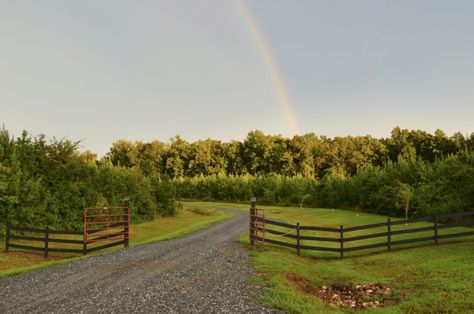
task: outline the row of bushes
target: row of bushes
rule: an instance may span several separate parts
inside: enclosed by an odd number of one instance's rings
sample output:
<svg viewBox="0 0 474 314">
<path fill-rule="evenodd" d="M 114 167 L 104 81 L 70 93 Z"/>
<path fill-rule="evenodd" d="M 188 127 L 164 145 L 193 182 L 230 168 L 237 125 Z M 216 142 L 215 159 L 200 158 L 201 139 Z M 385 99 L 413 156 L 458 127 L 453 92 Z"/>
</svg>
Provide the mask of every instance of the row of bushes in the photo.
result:
<svg viewBox="0 0 474 314">
<path fill-rule="evenodd" d="M 474 153 L 463 152 L 431 163 L 422 160 L 402 161 L 388 164 L 382 168 L 369 167 L 360 171 L 355 176 L 347 177 L 331 174 L 320 180 L 300 176 L 288 177 L 280 175 L 256 176 L 245 175 L 241 176 L 216 175 L 179 179 L 170 181 L 175 185 L 178 197 L 185 199 L 196 199 L 212 201 L 248 202 L 250 195 L 256 196 L 259 204 L 343 208 L 393 216 L 422 216 L 440 212 L 465 211 L 474 209 Z"/>
<path fill-rule="evenodd" d="M 133 222 L 150 220 L 159 215 L 172 215 L 176 212 L 175 187 L 152 176 L 145 176 L 139 169 L 115 166 L 108 160 L 98 161 L 90 160 L 76 149 L 77 144 L 66 140 L 45 141 L 43 137 L 31 137 L 26 134 L 17 139 L 10 138 L 7 131 L 3 130 L 0 133 L 0 232 L 4 227 L 6 221 L 24 226 L 35 226 L 61 229 L 78 230 L 82 229 L 82 216 L 84 207 L 121 206 L 126 195 L 131 198 L 131 218 Z"/>
<path fill-rule="evenodd" d="M 474 153 L 464 151 L 433 161 L 409 158 L 401 158 L 396 162 L 387 161 L 382 167 L 370 164 L 360 169 L 350 177 L 338 172 L 331 172 L 319 179 L 314 176 L 295 175 L 289 176 L 272 173 L 261 175 L 230 175 L 223 173 L 170 179 L 154 171 L 144 171 L 142 166 L 115 166 L 110 158 L 104 158 L 99 161 L 89 153 L 80 153 L 77 149 L 78 144 L 67 140 L 46 141 L 44 136 L 32 137 L 25 132 L 20 138 L 12 139 L 4 128 L 0 133 L 0 236 L 6 220 L 25 226 L 37 226 L 64 229 L 82 229 L 82 209 L 86 207 L 121 205 L 125 196 L 131 196 L 132 218 L 134 222 L 150 220 L 157 216 L 175 215 L 177 208 L 176 197 L 183 199 L 236 202 L 248 202 L 251 196 L 257 196 L 259 204 L 343 208 L 396 216 L 407 214 L 412 216 L 451 211 L 463 211 L 474 209 Z"/>
</svg>

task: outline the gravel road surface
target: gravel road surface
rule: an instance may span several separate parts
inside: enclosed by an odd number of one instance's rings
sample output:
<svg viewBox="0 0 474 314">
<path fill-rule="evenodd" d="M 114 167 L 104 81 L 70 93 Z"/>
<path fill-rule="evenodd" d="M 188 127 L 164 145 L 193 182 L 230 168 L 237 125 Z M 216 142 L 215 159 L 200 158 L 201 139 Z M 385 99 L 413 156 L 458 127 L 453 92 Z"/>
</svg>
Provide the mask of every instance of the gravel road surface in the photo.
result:
<svg viewBox="0 0 474 314">
<path fill-rule="evenodd" d="M 247 216 L 244 212 L 232 211 L 236 217 L 219 223 L 207 229 L 177 239 L 122 249 L 70 263 L 11 277 L 0 279 L 0 313 L 282 313 L 278 310 L 266 308 L 254 300 L 260 290 L 246 280 L 256 275 L 249 264 L 247 250 L 234 241 L 236 236 L 247 229 Z"/>
</svg>

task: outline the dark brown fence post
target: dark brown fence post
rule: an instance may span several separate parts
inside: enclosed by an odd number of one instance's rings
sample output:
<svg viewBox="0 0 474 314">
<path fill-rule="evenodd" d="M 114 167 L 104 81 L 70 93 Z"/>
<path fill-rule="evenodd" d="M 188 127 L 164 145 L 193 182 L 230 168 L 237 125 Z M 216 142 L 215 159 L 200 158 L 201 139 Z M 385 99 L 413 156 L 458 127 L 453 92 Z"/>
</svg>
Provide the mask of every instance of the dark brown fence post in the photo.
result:
<svg viewBox="0 0 474 314">
<path fill-rule="evenodd" d="M 83 217 L 83 255 L 86 255 L 87 253 L 87 217 L 87 208 L 84 208 Z"/>
<path fill-rule="evenodd" d="M 296 225 L 297 247 L 297 255 L 300 255 L 300 225 L 299 221 Z"/>
<path fill-rule="evenodd" d="M 8 254 L 9 250 L 10 234 L 10 225 L 8 221 L 6 223 L 6 231 L 5 246 L 5 250 Z"/>
<path fill-rule="evenodd" d="M 124 214 L 129 215 L 127 216 L 123 217 L 127 219 L 127 222 L 125 223 L 124 232 L 124 246 L 126 249 L 129 245 L 130 229 L 129 223 L 130 221 L 129 217 L 130 215 L 130 206 L 129 202 L 130 200 L 130 196 L 129 198 L 128 196 L 124 198 Z"/>
<path fill-rule="evenodd" d="M 391 250 L 391 220 L 389 217 L 387 220 L 387 238 L 388 236 L 387 242 L 388 250 Z"/>
<path fill-rule="evenodd" d="M 45 230 L 44 249 L 44 258 L 48 258 L 48 254 L 49 238 L 49 229 L 47 226 Z"/>
<path fill-rule="evenodd" d="M 340 228 L 340 258 L 342 259 L 344 256 L 344 232 L 343 225 L 341 225 Z"/>
<path fill-rule="evenodd" d="M 434 239 L 436 246 L 438 243 L 438 225 L 436 216 L 434 213 L 433 217 L 434 227 Z"/>
<path fill-rule="evenodd" d="M 87 253 L 87 241 L 84 233 L 83 236 L 83 255 L 86 255 Z"/>
<path fill-rule="evenodd" d="M 251 201 L 250 213 L 249 226 L 249 237 L 250 245 L 254 245 L 254 232 L 256 217 L 255 218 L 256 208 L 256 198 L 252 196 Z"/>
</svg>

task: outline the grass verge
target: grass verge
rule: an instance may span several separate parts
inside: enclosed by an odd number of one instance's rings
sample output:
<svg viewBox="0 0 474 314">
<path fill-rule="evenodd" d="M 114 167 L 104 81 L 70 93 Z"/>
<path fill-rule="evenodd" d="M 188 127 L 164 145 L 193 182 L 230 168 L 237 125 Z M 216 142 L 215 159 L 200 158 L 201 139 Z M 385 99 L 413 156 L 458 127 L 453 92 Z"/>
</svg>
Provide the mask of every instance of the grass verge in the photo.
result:
<svg viewBox="0 0 474 314">
<path fill-rule="evenodd" d="M 292 313 L 331 313 L 354 312 L 354 310 L 342 309 L 325 303 L 315 295 L 302 290 L 299 283 L 291 280 L 289 275 L 294 274 L 306 279 L 311 287 L 330 286 L 337 282 L 349 282 L 360 284 L 379 283 L 393 285 L 395 293 L 391 296 L 395 304 L 381 308 L 365 309 L 360 311 L 366 313 L 470 313 L 474 307 L 474 266 L 472 262 L 474 255 L 474 242 L 446 244 L 430 247 L 411 248 L 388 253 L 375 254 L 339 260 L 316 259 L 311 257 L 300 257 L 287 250 L 271 247 L 251 249 L 251 260 L 259 276 L 256 282 L 266 288 L 262 301 L 272 306 L 284 309 Z M 247 242 L 245 234 L 240 240 Z"/>
</svg>

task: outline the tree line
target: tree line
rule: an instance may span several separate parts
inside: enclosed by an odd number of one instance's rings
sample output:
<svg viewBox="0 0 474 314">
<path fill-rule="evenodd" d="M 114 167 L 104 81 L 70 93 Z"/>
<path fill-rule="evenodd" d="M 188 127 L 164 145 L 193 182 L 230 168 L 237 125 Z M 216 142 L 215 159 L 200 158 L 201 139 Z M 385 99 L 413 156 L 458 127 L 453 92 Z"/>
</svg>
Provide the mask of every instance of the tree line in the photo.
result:
<svg viewBox="0 0 474 314">
<path fill-rule="evenodd" d="M 431 162 L 420 160 L 402 160 L 396 163 L 390 162 L 381 167 L 368 166 L 353 176 L 348 177 L 337 174 L 329 174 L 320 179 L 304 177 L 300 175 L 291 177 L 278 174 L 229 176 L 224 174 L 176 179 L 171 181 L 176 186 L 177 196 L 184 199 L 248 203 L 249 195 L 256 196 L 260 205 L 274 205 L 308 207 L 339 208 L 398 217 L 430 216 L 437 213 L 460 212 L 474 210 L 474 152 L 460 152 Z"/>
<path fill-rule="evenodd" d="M 438 212 L 474 210 L 474 167 L 473 163 L 474 133 L 467 135 L 458 132 L 450 136 L 438 129 L 433 134 L 420 130 L 411 130 L 394 127 L 389 138 L 376 138 L 369 136 L 350 136 L 329 138 L 311 133 L 287 139 L 279 135 L 266 135 L 260 131 L 251 131 L 243 141 L 223 142 L 211 139 L 188 142 L 178 136 L 166 143 L 158 141 L 147 143 L 120 140 L 114 143 L 105 158 L 111 161 L 113 165 L 140 169 L 145 174 L 158 176 L 174 185 L 178 198 L 215 201 L 247 202 L 251 195 L 258 197 L 260 203 L 267 204 L 343 208 L 396 216 L 426 215 Z"/>
<path fill-rule="evenodd" d="M 174 179 L 222 174 L 234 176 L 245 175 L 260 175 L 279 174 L 291 177 L 299 175 L 308 178 L 321 179 L 330 174 L 349 177 L 368 167 L 383 167 L 390 162 L 395 163 L 401 160 L 422 160 L 428 162 L 464 151 L 472 151 L 474 147 L 474 133 L 466 137 L 459 132 L 449 137 L 441 130 L 437 130 L 432 134 L 419 130 L 409 130 L 396 127 L 391 131 L 391 137 L 378 139 L 370 136 L 350 136 L 329 138 L 311 133 L 291 138 L 285 138 L 279 135 L 266 135 L 260 130 L 249 132 L 245 140 L 225 142 L 211 139 L 189 142 L 177 136 L 168 142 L 154 141 L 148 143 L 120 140 L 114 143 L 105 158 L 110 160 L 113 165 L 140 169 L 144 174 Z"/>
<path fill-rule="evenodd" d="M 84 207 L 121 206 L 125 196 L 131 196 L 131 217 L 134 222 L 150 220 L 159 215 L 173 215 L 177 208 L 174 186 L 161 184 L 159 178 L 152 176 L 146 176 L 137 168 L 130 168 L 114 165 L 106 158 L 99 161 L 88 152 L 82 154 L 78 149 L 79 143 L 66 139 L 54 139 L 49 141 L 42 135 L 34 137 L 25 132 L 18 138 L 11 137 L 6 129 L 1 129 L 0 134 L 0 230 L 4 229 L 6 219 L 20 226 L 36 226 L 75 230 L 82 230 L 82 216 Z"/>
<path fill-rule="evenodd" d="M 0 229 L 8 218 L 12 223 L 67 229 L 81 229 L 83 207 L 122 205 L 123 196 L 131 196 L 132 221 L 144 221 L 159 216 L 176 214 L 178 206 L 176 199 L 187 199 L 247 202 L 250 196 L 256 196 L 261 204 L 346 208 L 389 215 L 422 215 L 436 212 L 474 210 L 474 133 L 468 136 L 457 133 L 449 137 L 439 129 L 432 134 L 418 130 L 409 130 L 395 127 L 388 138 L 376 138 L 369 136 L 350 136 L 329 138 L 311 133 L 287 139 L 279 135 L 267 135 L 258 130 L 250 132 L 244 140 L 224 142 L 211 139 L 189 142 L 177 136 L 168 142 L 154 141 L 148 143 L 120 140 L 114 143 L 107 154 L 100 159 L 92 152 L 78 150 L 80 143 L 65 139 L 47 140 L 44 135 L 33 136 L 25 132 L 15 139 L 4 129 L 0 130 Z"/>
</svg>

